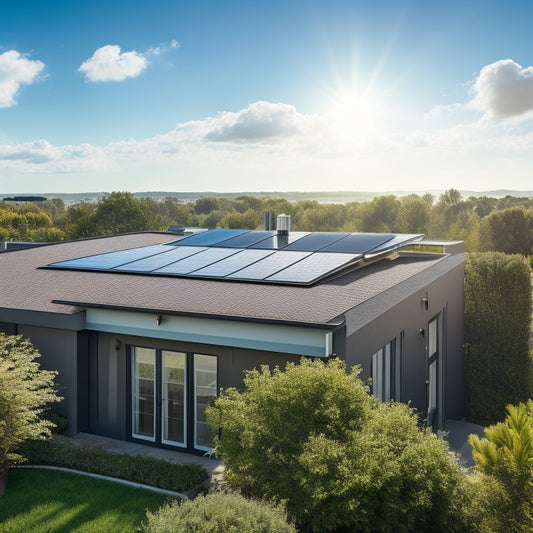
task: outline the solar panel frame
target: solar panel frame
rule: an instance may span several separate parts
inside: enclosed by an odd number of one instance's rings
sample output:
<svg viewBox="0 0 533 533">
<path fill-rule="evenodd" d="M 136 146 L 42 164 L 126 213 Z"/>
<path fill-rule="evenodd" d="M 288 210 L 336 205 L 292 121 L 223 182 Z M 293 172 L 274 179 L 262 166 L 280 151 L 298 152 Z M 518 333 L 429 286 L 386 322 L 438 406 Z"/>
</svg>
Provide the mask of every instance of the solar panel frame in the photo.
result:
<svg viewBox="0 0 533 533">
<path fill-rule="evenodd" d="M 394 238 L 379 246 L 368 251 L 367 251 L 365 255 L 369 256 L 384 252 L 391 251 L 423 238 L 424 234 L 395 234 Z"/>
<path fill-rule="evenodd" d="M 201 269 L 195 271 L 190 274 L 191 276 L 206 277 L 211 277 L 222 278 L 249 266 L 271 255 L 276 252 L 269 250 L 256 250 L 244 249 L 234 254 Z"/>
<path fill-rule="evenodd" d="M 231 279 L 245 281 L 260 281 L 276 273 L 285 268 L 294 264 L 311 255 L 311 252 L 296 252 L 274 251 L 272 254 L 261 260 L 232 274 L 227 276 L 227 279 Z"/>
<path fill-rule="evenodd" d="M 321 249 L 320 252 L 335 253 L 354 253 L 363 254 L 370 250 L 379 246 L 394 238 L 394 234 L 364 233 L 352 233 L 333 243 L 332 244 Z"/>
</svg>

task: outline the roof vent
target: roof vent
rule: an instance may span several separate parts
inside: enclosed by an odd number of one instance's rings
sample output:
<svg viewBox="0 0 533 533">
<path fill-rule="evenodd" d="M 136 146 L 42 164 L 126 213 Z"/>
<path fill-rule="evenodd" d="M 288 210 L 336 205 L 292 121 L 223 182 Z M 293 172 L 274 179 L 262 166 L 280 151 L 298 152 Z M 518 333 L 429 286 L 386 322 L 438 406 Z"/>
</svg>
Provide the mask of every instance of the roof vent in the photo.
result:
<svg viewBox="0 0 533 533">
<path fill-rule="evenodd" d="M 281 236 L 288 235 L 290 231 L 291 222 L 290 215 L 281 214 L 277 216 L 277 234 Z"/>
<path fill-rule="evenodd" d="M 265 212 L 264 213 L 264 227 L 265 231 L 271 231 L 275 229 L 274 224 L 274 212 L 272 211 L 267 211 Z"/>
</svg>

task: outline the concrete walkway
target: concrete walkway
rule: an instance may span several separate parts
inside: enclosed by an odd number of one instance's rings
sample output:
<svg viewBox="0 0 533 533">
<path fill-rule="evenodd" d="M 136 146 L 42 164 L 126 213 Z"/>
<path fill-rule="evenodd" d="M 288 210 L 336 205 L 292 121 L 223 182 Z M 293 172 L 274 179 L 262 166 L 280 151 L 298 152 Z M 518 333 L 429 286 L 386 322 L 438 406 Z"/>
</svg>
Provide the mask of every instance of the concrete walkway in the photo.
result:
<svg viewBox="0 0 533 533">
<path fill-rule="evenodd" d="M 190 463 L 199 464 L 204 465 L 210 475 L 216 474 L 223 468 L 221 459 L 214 456 L 199 456 L 172 450 L 159 448 L 152 446 L 118 440 L 91 434 L 83 433 L 79 433 L 70 438 L 77 442 L 90 442 L 108 450 L 119 453 L 127 453 L 133 455 L 142 455 L 165 460 L 172 463 Z"/>
<path fill-rule="evenodd" d="M 468 468 L 475 465 L 472 458 L 472 449 L 468 441 L 469 434 L 477 434 L 480 438 L 484 437 L 484 427 L 462 420 L 446 420 L 444 430 L 446 434 L 445 437 L 447 439 L 451 449 L 457 453 L 460 465 Z"/>
</svg>

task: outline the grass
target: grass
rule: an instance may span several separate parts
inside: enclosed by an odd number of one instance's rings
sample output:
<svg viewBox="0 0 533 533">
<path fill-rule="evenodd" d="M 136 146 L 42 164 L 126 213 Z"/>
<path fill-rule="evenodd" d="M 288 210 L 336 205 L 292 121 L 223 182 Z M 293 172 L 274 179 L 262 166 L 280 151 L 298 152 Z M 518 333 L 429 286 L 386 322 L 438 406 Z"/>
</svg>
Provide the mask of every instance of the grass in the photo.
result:
<svg viewBox="0 0 533 533">
<path fill-rule="evenodd" d="M 6 493 L 0 500 L 0 533 L 19 533 L 25 531 L 35 533 L 79 533 L 83 532 L 100 533 L 135 532 L 145 517 L 147 509 L 154 511 L 167 501 L 168 497 L 158 493 L 107 481 L 70 473 L 36 469 L 19 469 L 15 468 L 10 470 Z"/>
</svg>

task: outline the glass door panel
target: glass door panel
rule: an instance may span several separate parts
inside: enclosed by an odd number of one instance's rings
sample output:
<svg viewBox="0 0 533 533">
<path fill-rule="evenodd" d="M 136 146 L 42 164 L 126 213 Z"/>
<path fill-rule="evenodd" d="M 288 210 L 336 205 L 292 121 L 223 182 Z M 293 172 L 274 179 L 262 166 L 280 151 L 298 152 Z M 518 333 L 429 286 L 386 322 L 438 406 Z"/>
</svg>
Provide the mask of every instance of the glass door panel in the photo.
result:
<svg viewBox="0 0 533 533">
<path fill-rule="evenodd" d="M 217 396 L 217 358 L 213 356 L 194 354 L 194 374 L 195 378 L 194 391 L 195 413 L 195 448 L 205 450 L 210 449 L 213 445 L 214 432 L 207 423 L 205 417 L 205 409 L 208 402 Z"/>
<path fill-rule="evenodd" d="M 132 435 L 137 438 L 154 441 L 155 439 L 155 361 L 156 353 L 154 349 L 134 347 L 132 351 Z"/>
<path fill-rule="evenodd" d="M 163 443 L 182 446 L 186 446 L 186 426 L 185 422 L 186 406 L 186 378 L 185 373 L 186 355 L 183 353 L 168 351 L 162 351 L 162 432 L 161 439 Z"/>
<path fill-rule="evenodd" d="M 427 393 L 427 400 L 428 404 L 427 411 L 427 426 L 436 429 L 438 429 L 438 384 L 439 362 L 439 322 L 437 317 L 428 324 L 428 370 Z"/>
</svg>

